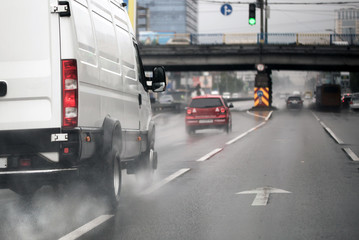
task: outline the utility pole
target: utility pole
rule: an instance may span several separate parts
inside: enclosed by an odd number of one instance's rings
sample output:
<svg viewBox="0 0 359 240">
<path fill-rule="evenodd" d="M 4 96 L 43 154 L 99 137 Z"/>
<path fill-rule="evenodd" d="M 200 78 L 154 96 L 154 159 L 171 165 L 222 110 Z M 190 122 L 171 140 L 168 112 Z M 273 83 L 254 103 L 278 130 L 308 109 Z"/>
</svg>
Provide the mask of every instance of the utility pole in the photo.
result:
<svg viewBox="0 0 359 240">
<path fill-rule="evenodd" d="M 266 43 L 267 43 L 268 25 L 268 16 L 269 14 L 267 10 L 268 10 L 268 4 L 267 0 L 257 0 L 256 3 L 257 8 L 260 8 L 260 42 L 261 44 Z"/>
<path fill-rule="evenodd" d="M 267 0 L 265 0 L 265 44 L 269 43 L 268 42 L 268 22 L 269 14 L 268 9 L 269 11 L 268 7 L 268 3 Z"/>
<path fill-rule="evenodd" d="M 264 41 L 264 18 L 263 14 L 264 16 L 263 5 L 263 0 L 260 0 L 258 1 L 260 5 L 261 18 L 260 29 L 260 41 L 263 45 Z"/>
</svg>

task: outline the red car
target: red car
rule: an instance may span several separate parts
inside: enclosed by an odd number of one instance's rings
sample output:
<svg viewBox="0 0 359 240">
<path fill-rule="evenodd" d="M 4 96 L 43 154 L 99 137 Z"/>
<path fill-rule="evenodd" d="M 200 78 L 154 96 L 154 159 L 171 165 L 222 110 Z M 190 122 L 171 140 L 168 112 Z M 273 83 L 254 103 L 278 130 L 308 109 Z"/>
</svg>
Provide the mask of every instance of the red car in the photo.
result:
<svg viewBox="0 0 359 240">
<path fill-rule="evenodd" d="M 186 126 L 186 130 L 188 134 L 195 133 L 196 129 L 219 128 L 224 129 L 227 133 L 231 131 L 232 127 L 232 122 L 230 110 L 233 106 L 231 102 L 228 106 L 222 97 L 218 95 L 207 95 L 201 96 L 193 97 L 186 112 L 186 116 L 185 120 Z"/>
</svg>

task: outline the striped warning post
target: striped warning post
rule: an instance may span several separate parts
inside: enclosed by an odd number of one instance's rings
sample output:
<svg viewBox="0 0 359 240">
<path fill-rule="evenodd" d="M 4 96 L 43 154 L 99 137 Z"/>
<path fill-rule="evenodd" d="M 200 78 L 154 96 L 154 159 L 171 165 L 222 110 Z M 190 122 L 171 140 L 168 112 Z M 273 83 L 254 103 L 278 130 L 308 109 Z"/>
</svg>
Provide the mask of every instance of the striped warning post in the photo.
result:
<svg viewBox="0 0 359 240">
<path fill-rule="evenodd" d="M 264 88 L 261 88 L 255 87 L 254 92 L 254 105 L 255 107 L 260 106 L 264 106 L 269 107 L 269 89 L 268 87 Z"/>
</svg>

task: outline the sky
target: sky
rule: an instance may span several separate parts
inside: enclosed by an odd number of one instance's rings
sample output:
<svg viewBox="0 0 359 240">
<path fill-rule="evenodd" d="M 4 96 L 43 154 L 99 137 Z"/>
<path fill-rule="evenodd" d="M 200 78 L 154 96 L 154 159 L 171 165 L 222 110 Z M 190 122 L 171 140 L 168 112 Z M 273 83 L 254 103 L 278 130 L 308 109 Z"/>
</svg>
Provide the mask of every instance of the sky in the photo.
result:
<svg viewBox="0 0 359 240">
<path fill-rule="evenodd" d="M 270 17 L 268 21 L 268 33 L 330 33 L 329 29 L 334 30 L 335 9 L 343 8 L 351 8 L 349 7 L 359 8 L 359 1 L 349 0 L 267 0 L 270 7 Z M 260 33 L 260 9 L 256 11 L 257 24 L 253 26 L 248 25 L 248 2 L 255 2 L 255 0 L 246 0 L 242 1 L 236 0 L 228 0 L 224 1 L 216 0 L 198 0 L 199 5 L 198 14 L 198 33 Z M 306 2 L 304 3 L 325 2 L 357 2 L 352 4 L 338 5 L 277 5 L 274 3 Z M 226 16 L 222 15 L 220 8 L 225 3 L 231 4 L 233 11 L 230 15 Z M 244 2 L 247 4 L 238 4 L 238 2 Z M 212 3 L 214 1 L 221 3 Z"/>
</svg>

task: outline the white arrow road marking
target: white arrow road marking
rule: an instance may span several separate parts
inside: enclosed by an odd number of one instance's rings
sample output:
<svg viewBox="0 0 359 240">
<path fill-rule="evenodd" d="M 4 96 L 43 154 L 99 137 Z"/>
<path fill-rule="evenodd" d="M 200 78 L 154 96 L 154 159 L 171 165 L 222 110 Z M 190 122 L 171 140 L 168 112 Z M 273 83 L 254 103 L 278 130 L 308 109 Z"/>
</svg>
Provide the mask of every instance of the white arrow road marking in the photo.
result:
<svg viewBox="0 0 359 240">
<path fill-rule="evenodd" d="M 269 195 L 272 193 L 291 193 L 291 192 L 280 189 L 278 189 L 270 187 L 265 187 L 261 188 L 257 188 L 252 190 L 239 192 L 235 194 L 256 194 L 256 196 L 252 204 L 252 206 L 263 206 L 267 205 L 269 199 Z"/>
</svg>

